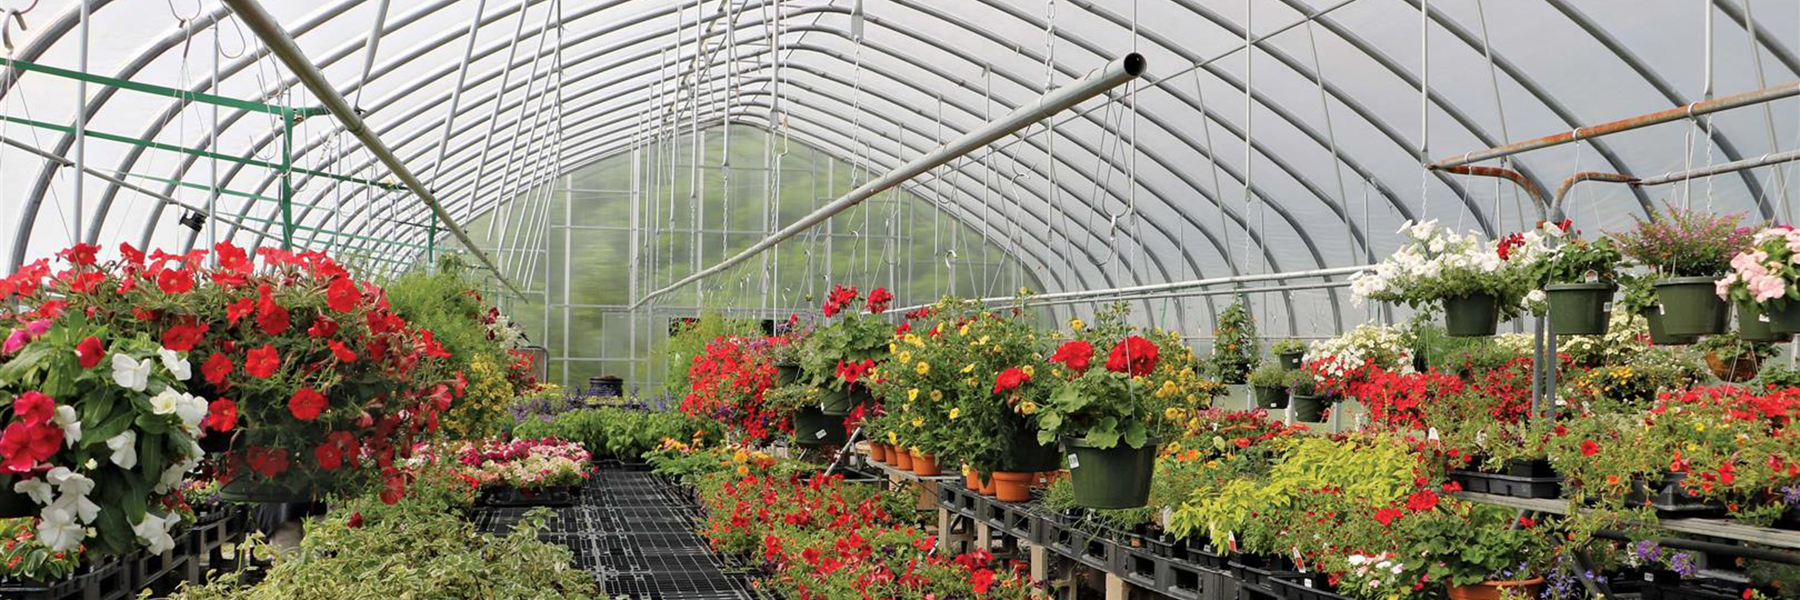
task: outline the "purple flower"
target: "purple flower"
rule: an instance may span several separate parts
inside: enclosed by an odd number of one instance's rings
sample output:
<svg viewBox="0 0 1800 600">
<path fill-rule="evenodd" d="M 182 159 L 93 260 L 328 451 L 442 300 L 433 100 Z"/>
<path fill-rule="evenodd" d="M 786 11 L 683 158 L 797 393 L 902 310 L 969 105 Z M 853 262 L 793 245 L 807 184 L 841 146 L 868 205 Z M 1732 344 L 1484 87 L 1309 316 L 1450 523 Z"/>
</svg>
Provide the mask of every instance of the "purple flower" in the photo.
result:
<svg viewBox="0 0 1800 600">
<path fill-rule="evenodd" d="M 1661 555 L 1661 546 L 1654 541 L 1648 540 L 1643 540 L 1633 544 L 1632 550 L 1633 554 L 1641 564 L 1647 564 L 1652 563 L 1660 559 Z"/>
<path fill-rule="evenodd" d="M 1697 573 L 1699 569 L 1695 563 L 1692 553 L 1680 552 L 1672 555 L 1669 560 L 1669 568 L 1685 579 Z"/>
</svg>

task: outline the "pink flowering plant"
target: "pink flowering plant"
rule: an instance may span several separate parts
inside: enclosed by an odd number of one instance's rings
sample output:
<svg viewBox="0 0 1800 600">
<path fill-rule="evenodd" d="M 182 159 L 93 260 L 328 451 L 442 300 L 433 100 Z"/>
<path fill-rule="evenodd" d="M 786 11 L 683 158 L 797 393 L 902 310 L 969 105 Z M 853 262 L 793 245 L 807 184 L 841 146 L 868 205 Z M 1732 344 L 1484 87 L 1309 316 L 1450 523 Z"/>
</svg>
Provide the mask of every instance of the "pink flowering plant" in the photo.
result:
<svg viewBox="0 0 1800 600">
<path fill-rule="evenodd" d="M 578 443 L 551 438 L 533 440 L 515 440 L 511 442 L 490 441 L 480 444 L 466 442 L 456 451 L 456 460 L 461 473 L 480 487 L 499 487 L 533 491 L 578 485 L 590 477 L 590 453 Z"/>
<path fill-rule="evenodd" d="M 1737 303 L 1752 302 L 1777 308 L 1785 307 L 1790 301 L 1800 301 L 1800 289 L 1795 286 L 1800 280 L 1800 268 L 1796 264 L 1800 259 L 1800 230 L 1784 225 L 1763 229 L 1752 236 L 1748 248 L 1733 255 L 1729 262 L 1730 272 L 1715 282 L 1716 290 L 1720 298 Z"/>
<path fill-rule="evenodd" d="M 1750 244 L 1751 229 L 1739 226 L 1742 216 L 1734 214 L 1718 215 L 1671 206 L 1647 220 L 1638 219 L 1634 231 L 1613 234 L 1621 252 L 1626 256 L 1669 277 L 1707 276 L 1714 277 L 1725 274 L 1731 267 L 1730 262 L 1733 255 Z"/>
</svg>

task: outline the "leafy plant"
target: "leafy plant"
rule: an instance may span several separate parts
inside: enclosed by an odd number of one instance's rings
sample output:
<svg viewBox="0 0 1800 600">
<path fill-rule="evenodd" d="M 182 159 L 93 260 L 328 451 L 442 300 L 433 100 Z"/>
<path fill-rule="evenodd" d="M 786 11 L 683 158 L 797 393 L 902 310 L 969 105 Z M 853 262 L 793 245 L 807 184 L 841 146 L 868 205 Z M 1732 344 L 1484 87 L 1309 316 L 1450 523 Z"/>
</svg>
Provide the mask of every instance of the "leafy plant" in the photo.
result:
<svg viewBox="0 0 1800 600">
<path fill-rule="evenodd" d="M 1255 322 L 1245 299 L 1240 298 L 1219 313 L 1219 319 L 1214 331 L 1215 337 L 1211 356 L 1207 363 L 1209 375 L 1218 381 L 1229 384 L 1243 384 L 1247 375 L 1261 362 L 1261 355 L 1257 345 Z"/>
<path fill-rule="evenodd" d="M 1184 378 L 1192 385 L 1197 379 L 1191 367 L 1180 367 L 1173 380 L 1166 377 L 1172 364 L 1165 364 L 1164 356 L 1169 354 L 1174 364 L 1191 363 L 1192 353 L 1169 336 L 1162 336 L 1163 345 L 1145 338 L 1138 329 L 1125 323 L 1126 307 L 1121 303 L 1100 311 L 1093 326 L 1073 331 L 1071 340 L 1062 344 L 1047 360 L 1060 366 L 1054 368 L 1052 375 L 1062 378 L 1036 415 L 1039 443 L 1052 443 L 1060 437 L 1081 438 L 1097 448 L 1109 448 L 1122 444 L 1134 448 L 1143 448 L 1157 432 L 1168 431 L 1186 415 L 1182 408 L 1169 402 L 1186 402 L 1189 409 L 1200 407 L 1199 394 L 1184 393 L 1178 380 Z M 1096 348 L 1110 348 L 1103 368 L 1093 368 Z M 1150 379 L 1160 368 L 1165 375 L 1160 386 Z"/>
<path fill-rule="evenodd" d="M 706 422 L 675 411 L 650 411 L 606 407 L 574 410 L 545 419 L 535 418 L 521 422 L 515 427 L 514 436 L 520 439 L 556 438 L 576 442 L 593 453 L 633 461 L 637 460 L 669 439 L 690 443 L 718 438 L 715 428 L 708 428 Z"/>
<path fill-rule="evenodd" d="M 1246 380 L 1247 384 L 1255 387 L 1274 388 L 1285 388 L 1288 384 L 1294 370 L 1284 369 L 1278 364 L 1264 364 L 1250 373 Z"/>
<path fill-rule="evenodd" d="M 1750 229 L 1739 226 L 1742 214 L 1713 214 L 1707 211 L 1681 208 L 1669 203 L 1664 211 L 1652 214 L 1650 219 L 1637 219 L 1634 230 L 1613 234 L 1621 252 L 1639 263 L 1667 276 L 1676 277 L 1700 276 L 1713 277 L 1725 274 L 1730 267 L 1729 260 L 1733 254 L 1747 247 L 1751 238 Z"/>
<path fill-rule="evenodd" d="M 1278 356 L 1305 352 L 1307 344 L 1304 341 L 1296 339 L 1280 339 L 1271 344 L 1270 350 L 1271 354 Z"/>
<path fill-rule="evenodd" d="M 855 288 L 839 285 L 833 290 L 824 307 L 826 316 L 834 320 L 815 329 L 801 342 L 800 364 L 803 369 L 803 380 L 817 387 L 833 391 L 842 391 L 859 384 L 886 356 L 893 329 L 876 316 L 886 308 L 886 301 L 876 301 L 880 297 L 892 298 L 883 287 L 871 292 L 867 311 L 846 310 L 863 298 Z"/>
<path fill-rule="evenodd" d="M 1610 282 L 1616 279 L 1623 256 L 1611 238 L 1601 238 L 1591 241 L 1579 238 L 1579 231 L 1571 231 L 1566 220 L 1561 226 L 1547 225 L 1544 230 L 1553 232 L 1552 237 L 1563 239 L 1564 243 L 1551 250 L 1538 264 L 1540 281 L 1552 284 L 1565 283 Z"/>
</svg>

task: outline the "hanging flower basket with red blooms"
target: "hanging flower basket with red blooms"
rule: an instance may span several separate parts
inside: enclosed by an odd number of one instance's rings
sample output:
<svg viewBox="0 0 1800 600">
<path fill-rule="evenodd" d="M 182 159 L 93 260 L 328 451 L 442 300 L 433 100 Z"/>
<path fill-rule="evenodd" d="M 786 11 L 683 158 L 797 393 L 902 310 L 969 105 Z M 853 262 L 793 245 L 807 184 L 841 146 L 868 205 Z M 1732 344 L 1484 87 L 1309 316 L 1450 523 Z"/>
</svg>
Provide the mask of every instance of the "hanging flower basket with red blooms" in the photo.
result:
<svg viewBox="0 0 1800 600">
<path fill-rule="evenodd" d="M 766 404 L 764 395 L 774 384 L 776 370 L 759 347 L 764 341 L 722 336 L 707 344 L 703 352 L 692 359 L 689 368 L 690 389 L 680 405 L 682 411 L 692 416 L 711 419 L 727 426 L 738 439 L 750 443 L 765 443 L 791 430 L 787 413 Z"/>
<path fill-rule="evenodd" d="M 447 410 L 463 391 L 444 363 L 449 354 L 426 330 L 412 326 L 390 310 L 380 287 L 361 281 L 322 253 L 260 249 L 255 255 L 223 242 L 210 253 L 202 249 L 183 254 L 143 253 L 121 244 L 119 259 L 80 265 L 52 276 L 41 261 L 8 277 L 0 291 L 10 290 L 37 314 L 77 313 L 108 329 L 114 337 L 159 340 L 166 349 L 183 353 L 200 367 L 185 382 L 186 390 L 206 399 L 201 419 L 218 427 L 198 431 L 210 447 L 227 449 L 215 459 L 227 499 L 265 501 L 307 499 L 381 480 L 387 497 L 397 501 L 406 481 L 391 464 L 418 440 L 436 429 L 440 412 Z M 318 451 L 324 445 L 334 445 L 336 461 L 333 453 Z M 86 262 L 86 250 L 69 255 Z"/>
</svg>

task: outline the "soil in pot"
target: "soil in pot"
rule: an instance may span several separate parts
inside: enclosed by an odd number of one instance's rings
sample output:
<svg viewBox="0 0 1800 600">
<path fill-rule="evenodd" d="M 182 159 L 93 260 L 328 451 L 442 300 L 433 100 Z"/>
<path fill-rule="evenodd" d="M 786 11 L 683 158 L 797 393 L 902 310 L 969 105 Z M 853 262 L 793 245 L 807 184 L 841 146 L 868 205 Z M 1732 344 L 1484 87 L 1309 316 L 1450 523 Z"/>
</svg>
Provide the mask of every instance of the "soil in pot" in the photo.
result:
<svg viewBox="0 0 1800 600">
<path fill-rule="evenodd" d="M 1277 386 L 1255 386 L 1254 390 L 1256 405 L 1261 408 L 1271 410 L 1288 408 L 1289 400 L 1289 393 L 1286 388 Z"/>
<path fill-rule="evenodd" d="M 1443 300 L 1445 311 L 1445 326 L 1448 335 L 1458 337 L 1471 337 L 1494 336 L 1499 320 L 1499 311 L 1498 300 L 1490 295 L 1477 293 L 1455 298 L 1447 298 Z"/>
<path fill-rule="evenodd" d="M 989 475 L 993 483 L 995 499 L 1004 502 L 1020 503 L 1029 501 L 1031 497 L 1030 489 L 1036 474 L 1028 472 L 995 471 Z"/>
<path fill-rule="evenodd" d="M 1652 344 L 1660 346 L 1677 345 L 1691 345 L 1698 341 L 1698 336 L 1678 335 L 1670 333 L 1665 329 L 1663 316 L 1664 310 L 1659 304 L 1647 308 L 1640 313 L 1646 320 Z"/>
<path fill-rule="evenodd" d="M 1666 333 L 1674 335 L 1707 335 L 1725 333 L 1731 307 L 1717 295 L 1712 277 L 1671 277 L 1655 283 L 1655 288 L 1662 311 L 1662 326 Z"/>
<path fill-rule="evenodd" d="M 1083 507 L 1113 509 L 1141 507 L 1147 504 L 1157 447 L 1160 441 L 1152 439 L 1141 448 L 1132 448 L 1121 443 L 1111 448 L 1095 448 L 1083 439 L 1065 438 L 1062 444 L 1068 449 L 1075 504 Z"/>
<path fill-rule="evenodd" d="M 1448 595 L 1451 600 L 1499 600 L 1504 596 L 1519 598 L 1537 598 L 1544 582 L 1542 577 L 1527 580 L 1513 581 L 1487 581 L 1477 584 L 1465 586 L 1448 586 Z"/>
<path fill-rule="evenodd" d="M 1573 283 L 1548 285 L 1545 289 L 1550 312 L 1550 322 L 1553 333 L 1561 335 L 1599 335 L 1605 333 L 1609 319 L 1613 296 L 1618 286 L 1610 283 Z"/>
<path fill-rule="evenodd" d="M 1314 396 L 1293 395 L 1291 402 L 1291 413 L 1295 421 L 1314 423 L 1323 422 L 1326 410 L 1332 405 L 1329 398 Z"/>
</svg>

